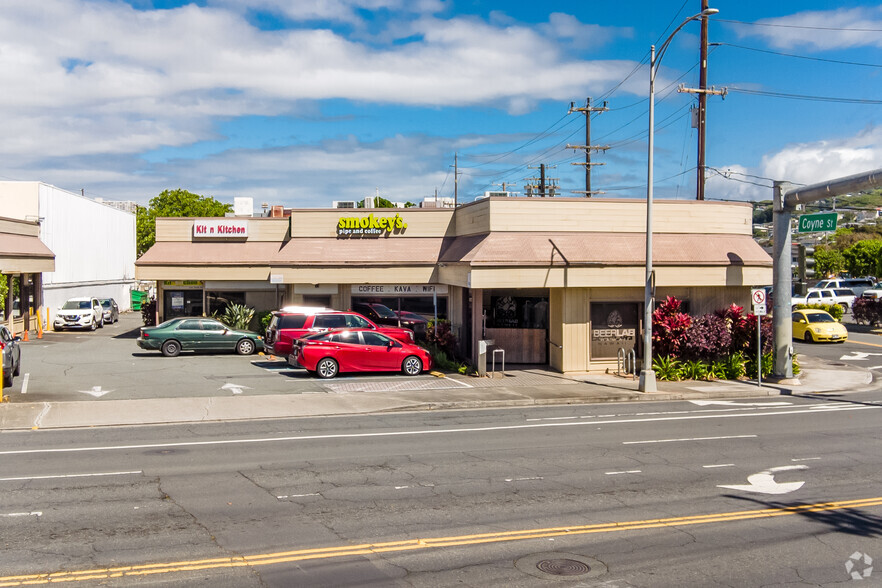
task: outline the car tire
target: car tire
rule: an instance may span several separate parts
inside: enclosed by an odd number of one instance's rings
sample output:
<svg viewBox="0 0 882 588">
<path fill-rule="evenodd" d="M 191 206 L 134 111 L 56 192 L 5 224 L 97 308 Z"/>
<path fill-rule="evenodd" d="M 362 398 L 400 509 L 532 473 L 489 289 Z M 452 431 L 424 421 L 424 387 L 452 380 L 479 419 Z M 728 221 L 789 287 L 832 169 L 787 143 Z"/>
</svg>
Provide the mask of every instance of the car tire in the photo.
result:
<svg viewBox="0 0 882 588">
<path fill-rule="evenodd" d="M 175 340 L 166 340 L 161 347 L 161 351 L 164 356 L 169 357 L 174 357 L 178 356 L 181 350 L 181 346 L 179 342 Z"/>
<path fill-rule="evenodd" d="M 13 375 L 11 371 L 4 371 L 3 376 L 3 387 L 6 388 L 12 387 L 13 383 Z"/>
<path fill-rule="evenodd" d="M 329 358 L 324 358 L 317 363 L 316 368 L 316 373 L 319 378 L 326 379 L 334 378 L 339 373 L 339 366 L 336 360 Z"/>
<path fill-rule="evenodd" d="M 807 343 L 814 343 L 814 340 L 811 333 L 807 331 L 806 331 L 804 335 L 804 341 Z"/>
<path fill-rule="evenodd" d="M 420 374 L 423 369 L 423 364 L 421 359 L 416 356 L 407 356 L 402 363 L 402 371 L 409 376 L 415 376 Z"/>
<path fill-rule="evenodd" d="M 12 373 L 13 376 L 19 376 L 20 374 L 21 364 L 21 360 L 20 358 L 17 364 L 16 364 L 14 369 Z"/>
<path fill-rule="evenodd" d="M 843 310 L 843 314 L 847 314 L 849 311 L 849 307 L 847 303 L 840 303 L 840 307 L 841 306 Z"/>
<path fill-rule="evenodd" d="M 97 323 L 94 319 L 94 316 L 90 325 L 90 329 L 91 331 L 95 331 L 97 328 Z"/>
<path fill-rule="evenodd" d="M 236 352 L 240 355 L 249 355 L 253 354 L 256 349 L 256 345 L 252 340 L 247 338 L 243 338 L 237 343 L 236 348 Z"/>
<path fill-rule="evenodd" d="M 98 328 L 103 328 L 105 323 L 104 321 L 103 314 L 102 316 L 99 323 L 98 324 Z"/>
</svg>

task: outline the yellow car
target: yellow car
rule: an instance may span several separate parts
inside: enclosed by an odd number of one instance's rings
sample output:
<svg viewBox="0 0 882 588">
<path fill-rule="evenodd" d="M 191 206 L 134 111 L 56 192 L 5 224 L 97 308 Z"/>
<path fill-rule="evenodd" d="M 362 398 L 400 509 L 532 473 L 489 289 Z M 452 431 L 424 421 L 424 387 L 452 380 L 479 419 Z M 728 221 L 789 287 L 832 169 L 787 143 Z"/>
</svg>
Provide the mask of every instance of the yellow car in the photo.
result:
<svg viewBox="0 0 882 588">
<path fill-rule="evenodd" d="M 792 333 L 794 339 L 802 339 L 808 343 L 821 341 L 840 342 L 847 341 L 848 333 L 845 327 L 834 319 L 830 314 L 822 310 L 808 309 L 802 309 L 792 312 Z"/>
</svg>

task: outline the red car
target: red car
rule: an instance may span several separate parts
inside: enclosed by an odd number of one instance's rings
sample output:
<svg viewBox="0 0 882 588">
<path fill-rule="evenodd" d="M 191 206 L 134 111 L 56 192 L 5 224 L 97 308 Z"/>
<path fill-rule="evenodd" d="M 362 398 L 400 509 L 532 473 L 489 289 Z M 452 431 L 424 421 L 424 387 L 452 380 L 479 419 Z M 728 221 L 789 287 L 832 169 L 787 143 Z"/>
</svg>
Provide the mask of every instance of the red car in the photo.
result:
<svg viewBox="0 0 882 588">
<path fill-rule="evenodd" d="M 332 378 L 342 372 L 391 371 L 401 371 L 408 375 L 413 376 L 431 368 L 431 357 L 428 351 L 414 344 L 402 342 L 371 329 L 338 329 L 301 338 L 296 341 L 288 358 L 288 363 L 294 366 L 298 365 L 321 378 Z"/>
<path fill-rule="evenodd" d="M 302 337 L 312 334 L 340 328 L 371 329 L 404 343 L 413 343 L 415 339 L 413 331 L 405 328 L 388 326 L 379 326 L 365 317 L 355 312 L 325 309 L 288 307 L 279 311 L 275 311 L 266 332 L 265 345 L 268 353 L 284 357 L 291 353 L 293 342 Z"/>
</svg>

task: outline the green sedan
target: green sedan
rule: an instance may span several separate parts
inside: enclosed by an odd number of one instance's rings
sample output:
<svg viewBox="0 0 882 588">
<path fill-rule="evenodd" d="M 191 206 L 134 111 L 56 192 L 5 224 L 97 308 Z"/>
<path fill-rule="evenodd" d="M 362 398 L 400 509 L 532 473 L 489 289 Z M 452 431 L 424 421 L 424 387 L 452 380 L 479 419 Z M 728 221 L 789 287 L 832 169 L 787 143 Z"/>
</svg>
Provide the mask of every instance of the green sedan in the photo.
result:
<svg viewBox="0 0 882 588">
<path fill-rule="evenodd" d="M 140 329 L 140 336 L 137 341 L 140 348 L 148 350 L 159 350 L 167 357 L 177 356 L 182 350 L 205 351 L 235 351 L 241 355 L 248 355 L 264 349 L 262 337 L 251 331 L 235 330 L 214 319 L 197 317 L 179 317 L 164 322 L 154 327 L 144 327 Z"/>
</svg>

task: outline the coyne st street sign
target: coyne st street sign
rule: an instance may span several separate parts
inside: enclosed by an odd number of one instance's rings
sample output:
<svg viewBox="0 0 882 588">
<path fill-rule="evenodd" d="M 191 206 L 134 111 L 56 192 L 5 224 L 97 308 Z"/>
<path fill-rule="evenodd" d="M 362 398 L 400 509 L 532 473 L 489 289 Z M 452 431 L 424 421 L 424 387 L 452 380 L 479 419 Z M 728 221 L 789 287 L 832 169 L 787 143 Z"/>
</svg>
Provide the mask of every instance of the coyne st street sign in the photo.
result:
<svg viewBox="0 0 882 588">
<path fill-rule="evenodd" d="M 814 232 L 835 231 L 837 224 L 837 213 L 834 212 L 830 213 L 826 213 L 806 215 L 799 216 L 798 228 L 798 232 L 802 233 L 809 232 Z"/>
</svg>

